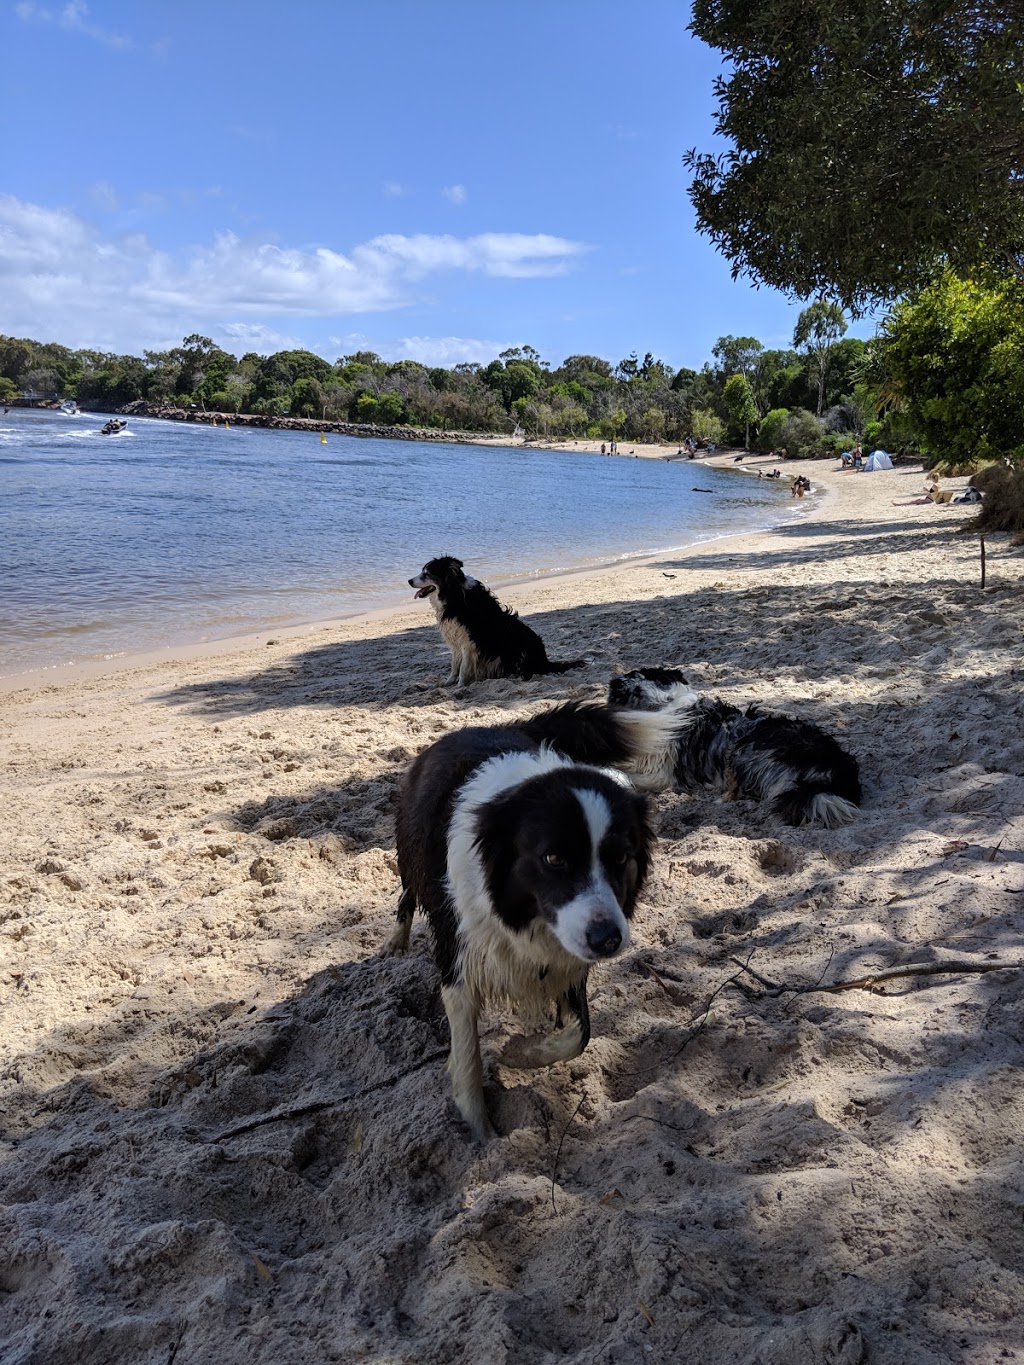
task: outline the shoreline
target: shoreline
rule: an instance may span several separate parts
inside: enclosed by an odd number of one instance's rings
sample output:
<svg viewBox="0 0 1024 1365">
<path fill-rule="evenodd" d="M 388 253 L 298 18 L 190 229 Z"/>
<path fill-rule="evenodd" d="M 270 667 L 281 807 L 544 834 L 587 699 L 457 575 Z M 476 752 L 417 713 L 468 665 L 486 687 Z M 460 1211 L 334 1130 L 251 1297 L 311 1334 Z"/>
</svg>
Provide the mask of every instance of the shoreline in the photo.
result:
<svg viewBox="0 0 1024 1365">
<path fill-rule="evenodd" d="M 277 626 L 272 623 L 207 640 L 194 640 L 137 651 L 126 651 L 108 657 L 77 660 L 33 667 L 0 676 L 0 696 L 45 686 L 56 686 L 105 677 L 117 672 L 203 659 L 211 659 L 268 644 L 266 636 L 281 644 L 343 627 L 346 623 L 357 620 L 387 620 L 409 610 L 405 604 L 396 602 L 391 605 L 357 609 L 339 616 L 310 619 Z M 530 575 L 496 578 L 489 583 L 492 588 L 528 598 L 532 587 L 551 581 L 601 575 L 656 560 L 666 554 L 681 555 L 705 545 L 769 533 L 773 526 L 731 535 L 724 535 L 655 551 L 623 555 L 616 559 Z M 733 449 L 693 462 L 736 471 Z M 808 516 L 828 502 L 828 487 L 820 482 L 812 502 L 805 504 Z M 659 447 L 640 446 L 633 458 L 666 459 Z M 537 449 L 574 450 L 575 446 L 558 445 L 542 446 L 533 443 Z M 579 453 L 599 453 L 599 443 L 590 442 L 594 449 L 580 449 Z M 465 440 L 462 444 L 489 444 L 488 440 Z M 769 458 L 751 455 L 750 460 Z"/>
<path fill-rule="evenodd" d="M 428 607 L 344 621 L 318 635 L 0 696 L 0 766 L 7 790 L 0 983 L 9 1004 L 0 1043 L 0 1270 L 7 1274 L 0 1334 L 16 1356 L 57 1358 L 70 1340 L 88 1360 L 367 1359 L 448 1361 L 453 1337 L 467 1358 L 603 1360 L 670 1359 L 694 1344 L 706 1365 L 876 1359 L 884 1365 L 946 1360 L 953 1339 L 972 1364 L 993 1365 L 1020 1346 L 1019 1166 L 1024 1154 L 1024 971 L 1018 970 L 1024 921 L 1024 554 L 988 536 L 988 587 L 980 589 L 977 539 L 957 534 L 973 509 L 954 505 L 892 506 L 919 485 L 916 470 L 844 475 L 799 465 L 829 488 L 815 512 L 782 526 L 631 565 L 530 584 L 528 617 L 553 656 L 587 659 L 574 673 L 443 687 L 449 657 Z M 857 759 L 865 794 L 858 818 L 838 831 L 783 825 L 765 805 L 704 790 L 662 793 L 649 802 L 657 842 L 627 951 L 590 973 L 591 1043 L 579 1058 L 526 1072 L 502 1059 L 525 1021 L 498 1009 L 482 1018 L 487 1100 L 499 1137 L 477 1148 L 455 1119 L 444 1062 L 447 1037 L 426 927 L 418 917 L 408 955 L 385 953 L 400 890 L 393 827 L 402 771 L 425 746 L 461 726 L 509 724 L 556 703 L 602 697 L 614 672 L 656 664 L 680 666 L 696 690 L 817 723 Z"/>
</svg>

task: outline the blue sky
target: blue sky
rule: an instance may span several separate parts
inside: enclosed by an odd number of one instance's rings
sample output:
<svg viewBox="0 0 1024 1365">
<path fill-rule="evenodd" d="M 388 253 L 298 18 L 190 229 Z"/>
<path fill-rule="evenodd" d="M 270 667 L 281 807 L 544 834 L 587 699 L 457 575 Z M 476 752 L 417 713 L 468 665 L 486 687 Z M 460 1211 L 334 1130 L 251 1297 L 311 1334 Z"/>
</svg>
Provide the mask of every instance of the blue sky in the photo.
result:
<svg viewBox="0 0 1024 1365">
<path fill-rule="evenodd" d="M 437 364 L 489 359 L 505 346 L 530 343 L 553 363 L 580 351 L 618 360 L 633 350 L 698 368 L 720 334 L 752 334 L 770 346 L 789 345 L 799 303 L 731 279 L 728 266 L 695 231 L 681 156 L 690 145 L 711 146 L 715 55 L 686 32 L 689 6 L 664 0 L 522 0 L 517 6 L 460 0 L 177 1 L 4 0 L 1 114 L 7 132 L 0 172 L 0 332 L 118 351 L 161 349 L 198 330 L 237 354 L 303 345 L 331 359 L 360 348 Z"/>
</svg>

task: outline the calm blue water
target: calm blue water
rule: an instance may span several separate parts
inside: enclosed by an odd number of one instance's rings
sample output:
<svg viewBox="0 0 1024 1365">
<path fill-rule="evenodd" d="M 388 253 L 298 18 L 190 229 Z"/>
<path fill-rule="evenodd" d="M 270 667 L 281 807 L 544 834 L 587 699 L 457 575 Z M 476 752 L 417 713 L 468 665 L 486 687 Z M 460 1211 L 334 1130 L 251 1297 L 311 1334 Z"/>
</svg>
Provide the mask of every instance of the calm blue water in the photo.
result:
<svg viewBox="0 0 1024 1365">
<path fill-rule="evenodd" d="M 264 628 L 331 618 L 410 600 L 405 581 L 433 554 L 456 553 L 476 577 L 492 582 L 614 561 L 778 523 L 793 513 L 787 490 L 696 463 L 602 458 L 592 454 L 370 440 L 292 432 L 209 428 L 137 418 L 116 438 L 98 434 L 104 418 L 12 409 L 0 422 L 0 675 L 241 634 Z M 714 490 L 713 495 L 692 492 L 694 484 Z"/>
</svg>

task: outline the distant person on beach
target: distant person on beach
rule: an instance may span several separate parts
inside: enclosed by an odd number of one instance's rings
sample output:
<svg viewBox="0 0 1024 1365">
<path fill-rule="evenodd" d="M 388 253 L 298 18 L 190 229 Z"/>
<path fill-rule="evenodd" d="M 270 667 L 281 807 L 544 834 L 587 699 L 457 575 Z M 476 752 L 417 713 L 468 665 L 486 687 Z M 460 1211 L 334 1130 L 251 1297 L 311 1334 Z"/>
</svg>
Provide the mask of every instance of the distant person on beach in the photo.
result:
<svg viewBox="0 0 1024 1365">
<path fill-rule="evenodd" d="M 602 441 L 600 448 L 600 452 L 602 456 L 606 455 L 606 444 Z"/>
</svg>

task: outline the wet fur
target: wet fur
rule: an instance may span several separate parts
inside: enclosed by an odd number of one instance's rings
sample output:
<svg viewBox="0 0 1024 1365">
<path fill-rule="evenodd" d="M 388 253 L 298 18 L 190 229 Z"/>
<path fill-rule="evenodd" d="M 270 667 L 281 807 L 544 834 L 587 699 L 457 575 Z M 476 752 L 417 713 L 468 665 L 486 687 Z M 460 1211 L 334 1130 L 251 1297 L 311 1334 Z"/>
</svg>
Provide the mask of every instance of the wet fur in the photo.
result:
<svg viewBox="0 0 1024 1365">
<path fill-rule="evenodd" d="M 483 1075 L 477 1030 L 478 1016 L 489 1002 L 509 1003 L 536 1021 L 555 1013 L 556 1027 L 544 1035 L 511 1039 L 504 1058 L 516 1067 L 536 1067 L 577 1056 L 591 1037 L 586 988 L 590 962 L 617 955 L 628 945 L 629 921 L 648 868 L 651 840 L 645 803 L 621 774 L 575 764 L 531 735 L 525 726 L 470 728 L 443 737 L 414 760 L 401 784 L 396 833 L 402 892 L 391 946 L 406 949 L 416 908 L 428 915 L 451 1033 L 450 1073 L 456 1105 L 476 1138 L 484 1141 L 492 1132 L 483 1097 Z M 582 933 L 585 958 L 565 945 Z M 547 858 L 564 854 L 565 868 L 549 867 Z"/>
</svg>

